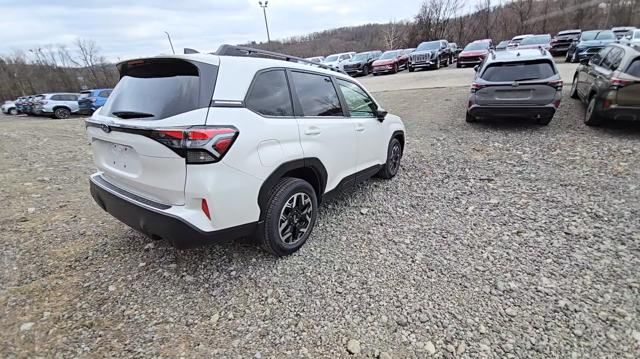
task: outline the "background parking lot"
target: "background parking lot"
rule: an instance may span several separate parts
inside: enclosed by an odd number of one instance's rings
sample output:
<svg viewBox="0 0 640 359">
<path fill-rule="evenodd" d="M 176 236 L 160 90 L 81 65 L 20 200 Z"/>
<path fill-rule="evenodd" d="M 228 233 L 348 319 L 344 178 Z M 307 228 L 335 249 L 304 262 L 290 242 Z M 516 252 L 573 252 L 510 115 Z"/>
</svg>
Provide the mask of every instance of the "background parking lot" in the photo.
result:
<svg viewBox="0 0 640 359">
<path fill-rule="evenodd" d="M 293 256 L 277 260 L 248 244 L 235 243 L 181 251 L 139 235 L 99 209 L 88 193 L 88 177 L 94 170 L 81 119 L 59 120 L 0 117 L 3 131 L 0 182 L 2 245 L 0 303 L 3 307 L 1 357 L 103 356 L 346 357 L 349 349 L 360 357 L 426 357 L 637 357 L 640 340 L 638 313 L 640 306 L 640 196 L 640 124 L 624 122 L 591 129 L 582 124 L 583 105 L 567 97 L 573 68 L 559 64 L 565 86 L 563 103 L 549 127 L 525 121 L 488 121 L 471 125 L 464 122 L 465 107 L 473 70 L 438 70 L 362 79 L 386 109 L 401 116 L 407 126 L 407 148 L 398 177 L 392 181 L 370 180 L 336 201 L 324 204 L 309 242 Z"/>
</svg>

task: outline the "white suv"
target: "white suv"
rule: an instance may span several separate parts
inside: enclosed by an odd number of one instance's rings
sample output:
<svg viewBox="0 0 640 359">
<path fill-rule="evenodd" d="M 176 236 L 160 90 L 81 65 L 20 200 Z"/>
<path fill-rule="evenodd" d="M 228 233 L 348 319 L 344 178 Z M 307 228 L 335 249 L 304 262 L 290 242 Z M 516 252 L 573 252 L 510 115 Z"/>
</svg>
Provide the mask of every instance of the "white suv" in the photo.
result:
<svg viewBox="0 0 640 359">
<path fill-rule="evenodd" d="M 288 61 L 250 56 L 229 56 L 256 50 L 225 45 L 215 54 L 197 54 L 166 56 L 128 61 L 118 64 L 121 79 L 104 106 L 94 113 L 85 123 L 98 172 L 91 176 L 90 187 L 92 196 L 101 207 L 122 222 L 154 238 L 165 238 L 178 248 L 255 235 L 265 249 L 278 256 L 291 254 L 301 247 L 310 235 L 316 219 L 320 202 L 339 191 L 375 175 L 387 179 L 396 176 L 404 147 L 405 130 L 401 118 L 386 113 L 359 83 L 345 74 L 330 70 L 319 64 L 307 65 L 303 59 L 282 55 Z"/>
</svg>

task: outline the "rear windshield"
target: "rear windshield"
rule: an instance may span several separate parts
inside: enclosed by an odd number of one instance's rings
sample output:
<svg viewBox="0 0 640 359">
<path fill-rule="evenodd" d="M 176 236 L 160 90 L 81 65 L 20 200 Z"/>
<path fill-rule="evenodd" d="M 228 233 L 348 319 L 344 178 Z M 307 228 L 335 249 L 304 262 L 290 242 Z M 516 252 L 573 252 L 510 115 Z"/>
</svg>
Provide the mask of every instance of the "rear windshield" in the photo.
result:
<svg viewBox="0 0 640 359">
<path fill-rule="evenodd" d="M 498 63 L 490 64 L 484 71 L 481 78 L 487 81 L 498 82 L 526 81 L 530 80 L 545 79 L 550 77 L 555 74 L 554 68 L 550 62 L 542 60 L 542 61 L 515 62 L 505 63 Z"/>
<path fill-rule="evenodd" d="M 91 92 L 89 91 L 85 92 L 81 92 L 79 98 L 80 99 L 86 98 L 91 96 Z"/>
<path fill-rule="evenodd" d="M 101 113 L 114 117 L 128 119 L 159 120 L 197 109 L 201 107 L 200 98 L 200 83 L 198 67 L 186 61 L 165 59 L 155 60 L 141 60 L 128 62 L 121 68 L 121 78 L 109 97 Z"/>
<path fill-rule="evenodd" d="M 640 77 L 640 58 L 635 58 L 629 66 L 626 72 L 628 74 L 633 76 Z"/>
<path fill-rule="evenodd" d="M 534 36 L 528 37 L 526 38 L 521 41 L 520 45 L 529 45 L 542 44 L 549 43 L 551 39 L 549 35 L 536 35 L 538 36 Z"/>
<path fill-rule="evenodd" d="M 471 43 L 467 45 L 464 49 L 464 51 L 477 50 L 485 50 L 489 48 L 489 42 L 478 42 L 476 43 Z"/>
</svg>

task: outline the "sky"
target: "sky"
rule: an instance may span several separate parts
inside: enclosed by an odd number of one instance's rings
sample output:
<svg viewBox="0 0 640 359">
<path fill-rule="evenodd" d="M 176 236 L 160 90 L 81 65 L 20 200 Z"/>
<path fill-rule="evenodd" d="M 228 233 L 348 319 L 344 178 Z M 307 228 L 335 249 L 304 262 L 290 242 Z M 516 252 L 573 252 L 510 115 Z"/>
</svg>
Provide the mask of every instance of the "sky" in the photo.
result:
<svg viewBox="0 0 640 359">
<path fill-rule="evenodd" d="M 84 0 L 0 0 L 0 54 L 9 54 L 16 50 L 26 51 L 48 44 L 65 44 L 70 46 L 77 38 L 94 40 L 97 44 L 101 54 L 111 61 L 170 53 L 171 49 L 164 31 L 169 31 L 177 54 L 185 47 L 193 48 L 199 51 L 214 51 L 220 44 L 227 43 L 235 44 L 253 41 L 267 41 L 262 9 L 258 4 L 258 0 L 184 0 L 163 1 L 149 0 L 108 0 L 104 1 Z M 272 0 L 268 2 L 267 14 L 271 39 L 282 39 L 338 27 L 410 19 L 418 12 L 422 0 Z"/>
</svg>

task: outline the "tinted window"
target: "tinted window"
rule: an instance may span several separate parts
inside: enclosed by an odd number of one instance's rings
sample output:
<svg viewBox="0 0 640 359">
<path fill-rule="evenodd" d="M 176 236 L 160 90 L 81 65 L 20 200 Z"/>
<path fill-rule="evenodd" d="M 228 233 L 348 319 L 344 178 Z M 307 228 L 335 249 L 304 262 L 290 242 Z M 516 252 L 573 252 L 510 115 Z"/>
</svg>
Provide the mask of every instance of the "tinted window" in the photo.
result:
<svg viewBox="0 0 640 359">
<path fill-rule="evenodd" d="M 548 35 L 537 35 L 535 36 L 531 36 L 526 38 L 522 40 L 521 45 L 528 45 L 543 44 L 547 43 L 551 41 L 551 37 Z"/>
<path fill-rule="evenodd" d="M 65 95 L 65 100 L 68 101 L 76 101 L 78 100 L 78 96 L 76 95 Z"/>
<path fill-rule="evenodd" d="M 247 98 L 246 104 L 248 108 L 253 110 L 263 115 L 270 116 L 293 116 L 293 109 L 288 86 L 284 70 L 274 70 L 258 74 Z"/>
<path fill-rule="evenodd" d="M 611 70 L 615 70 L 620 63 L 623 53 L 622 49 L 618 48 L 612 48 L 611 50 L 606 56 L 602 62 L 601 66 Z"/>
<path fill-rule="evenodd" d="M 64 100 L 64 96 L 62 95 L 52 95 L 50 99 L 54 101 L 62 101 Z"/>
<path fill-rule="evenodd" d="M 338 84 L 346 102 L 349 112 L 352 117 L 376 117 L 376 113 L 377 107 L 373 101 L 362 88 L 350 82 L 342 80 L 338 80 Z"/>
<path fill-rule="evenodd" d="M 468 44 L 464 49 L 464 51 L 479 50 L 485 50 L 489 48 L 489 43 L 487 42 L 475 42 Z"/>
<path fill-rule="evenodd" d="M 533 61 L 529 62 L 497 63 L 488 66 L 482 74 L 481 78 L 488 81 L 499 82 L 524 81 L 529 80 L 544 79 L 553 76 L 555 73 L 552 64 L 547 61 Z"/>
<path fill-rule="evenodd" d="M 600 40 L 610 40 L 617 39 L 612 31 L 603 31 L 599 33 L 598 34 L 595 38 L 595 39 Z"/>
<path fill-rule="evenodd" d="M 89 91 L 85 91 L 87 92 L 82 92 L 81 91 L 80 96 L 79 98 L 81 99 L 83 98 L 87 98 L 91 96 L 91 92 Z"/>
<path fill-rule="evenodd" d="M 426 42 L 422 43 L 417 47 L 417 51 L 434 50 L 438 50 L 440 47 L 440 42 L 435 41 L 433 42 Z"/>
<path fill-rule="evenodd" d="M 342 110 L 340 104 L 337 93 L 330 78 L 331 77 L 319 75 L 299 72 L 292 72 L 292 80 L 295 86 L 295 90 L 301 106 L 304 116 L 343 116 Z"/>
<path fill-rule="evenodd" d="M 130 118 L 143 118 L 147 120 L 157 120 L 173 116 L 199 108 L 199 97 L 200 85 L 198 68 L 194 65 L 185 61 L 162 60 L 128 64 L 119 82 L 113 90 L 101 112 L 113 117 Z"/>
<path fill-rule="evenodd" d="M 342 55 L 341 57 L 340 55 L 340 60 L 344 60 L 349 59 L 349 55 Z"/>
<path fill-rule="evenodd" d="M 605 47 L 597 53 L 592 56 L 589 62 L 592 66 L 593 65 L 599 66 L 603 59 L 604 59 L 611 49 L 611 47 Z"/>
<path fill-rule="evenodd" d="M 100 97 L 105 97 L 103 98 L 109 97 L 110 93 L 111 95 L 111 90 L 103 90 L 105 91 L 101 91 L 98 95 Z"/>
<path fill-rule="evenodd" d="M 640 58 L 637 58 L 633 60 L 633 61 L 625 72 L 630 75 L 638 77 L 640 77 Z"/>
</svg>

